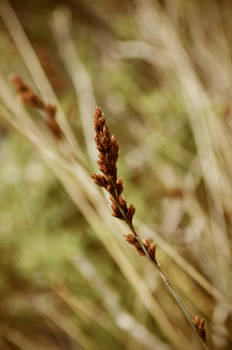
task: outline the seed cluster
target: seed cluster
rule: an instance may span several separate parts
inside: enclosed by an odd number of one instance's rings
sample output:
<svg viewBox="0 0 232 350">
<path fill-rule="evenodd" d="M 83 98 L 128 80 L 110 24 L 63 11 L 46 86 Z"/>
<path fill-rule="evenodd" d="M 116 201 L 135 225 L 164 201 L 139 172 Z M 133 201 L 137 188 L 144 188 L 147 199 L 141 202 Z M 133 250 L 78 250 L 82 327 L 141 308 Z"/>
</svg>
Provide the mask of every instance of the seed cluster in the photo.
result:
<svg viewBox="0 0 232 350">
<path fill-rule="evenodd" d="M 139 255 L 144 256 L 145 254 L 138 240 L 134 234 L 126 234 L 125 237 L 126 241 L 131 244 L 134 245 Z M 142 242 L 148 253 L 151 259 L 157 263 L 156 260 L 155 255 L 156 249 L 156 245 L 155 243 L 151 243 L 147 240 L 143 239 Z"/>
<path fill-rule="evenodd" d="M 99 155 L 98 166 L 103 175 L 97 174 L 93 174 L 92 177 L 97 185 L 106 189 L 110 195 L 112 215 L 126 222 L 131 230 L 132 233 L 125 236 L 127 242 L 133 245 L 139 254 L 144 256 L 146 251 L 151 259 L 157 264 L 155 257 L 155 249 L 156 247 L 154 243 L 150 243 L 146 239 L 140 242 L 137 235 L 134 230 L 132 222 L 135 212 L 135 208 L 133 204 L 128 205 L 122 194 L 124 187 L 122 178 L 117 179 L 117 163 L 119 152 L 119 146 L 114 135 L 111 134 L 106 123 L 105 117 L 100 108 L 96 106 L 94 116 L 94 125 L 96 134 L 95 137 L 96 145 Z"/>
<path fill-rule="evenodd" d="M 101 110 L 100 107 L 96 107 L 94 115 L 94 125 L 96 133 L 95 139 L 97 148 L 99 155 L 98 166 L 103 175 L 96 174 L 92 175 L 92 177 L 96 184 L 105 188 L 109 192 L 112 205 L 113 216 L 131 223 L 135 212 L 135 207 L 131 203 L 128 207 L 126 201 L 122 194 L 124 187 L 122 178 L 117 179 L 117 163 L 119 152 L 119 146 L 115 137 L 111 135 L 108 127 L 106 123 L 104 115 Z"/>
<path fill-rule="evenodd" d="M 31 87 L 24 83 L 24 82 L 20 76 L 13 76 L 10 80 L 19 95 L 21 102 L 33 108 L 37 108 L 39 110 L 43 112 L 43 120 L 44 122 L 53 134 L 57 139 L 61 139 L 63 137 L 63 133 L 57 122 L 55 118 L 56 114 L 56 107 L 53 105 L 49 103 L 46 104 L 39 96 L 35 94 L 31 88 Z"/>
</svg>

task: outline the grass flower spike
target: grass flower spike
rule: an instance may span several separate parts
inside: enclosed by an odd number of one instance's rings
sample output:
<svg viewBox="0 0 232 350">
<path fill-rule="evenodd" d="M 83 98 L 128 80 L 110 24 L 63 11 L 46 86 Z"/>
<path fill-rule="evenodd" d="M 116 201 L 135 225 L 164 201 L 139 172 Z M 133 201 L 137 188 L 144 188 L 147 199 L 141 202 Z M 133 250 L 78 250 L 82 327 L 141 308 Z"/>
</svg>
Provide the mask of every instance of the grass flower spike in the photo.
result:
<svg viewBox="0 0 232 350">
<path fill-rule="evenodd" d="M 111 134 L 106 123 L 105 117 L 100 108 L 96 106 L 94 115 L 95 139 L 97 149 L 99 153 L 98 167 L 102 174 L 93 174 L 92 178 L 98 186 L 105 188 L 108 192 L 111 201 L 112 215 L 125 222 L 128 226 L 131 232 L 125 236 L 126 241 L 135 247 L 138 254 L 147 257 L 158 272 L 165 283 L 169 291 L 183 313 L 187 320 L 198 336 L 204 349 L 209 349 L 205 341 L 205 333 L 204 323 L 198 318 L 193 320 L 179 298 L 175 290 L 163 271 L 156 258 L 156 244 L 140 238 L 135 229 L 133 223 L 133 219 L 135 212 L 135 208 L 133 204 L 127 205 L 126 199 L 122 195 L 124 187 L 122 178 L 117 178 L 117 162 L 119 154 L 119 146 L 114 135 Z"/>
<path fill-rule="evenodd" d="M 103 175 L 97 174 L 92 175 L 93 179 L 98 186 L 103 187 L 109 192 L 111 201 L 112 215 L 126 222 L 131 230 L 133 232 L 125 236 L 127 242 L 135 246 L 136 249 L 139 254 L 144 256 L 147 254 L 155 263 L 155 243 L 150 244 L 148 240 L 141 241 L 138 236 L 133 227 L 133 217 L 135 213 L 135 208 L 133 204 L 127 205 L 126 199 L 122 195 L 124 187 L 122 178 L 117 179 L 117 162 L 119 154 L 119 146 L 114 135 L 111 134 L 105 120 L 104 115 L 99 107 L 96 106 L 94 116 L 95 138 L 97 150 L 99 151 L 99 155 L 98 166 Z"/>
<path fill-rule="evenodd" d="M 98 163 L 99 169 L 104 175 L 100 175 L 94 174 L 92 177 L 97 185 L 105 188 L 110 194 L 110 199 L 112 203 L 113 216 L 131 223 L 135 212 L 135 207 L 131 203 L 128 207 L 126 201 L 123 197 L 122 194 L 124 187 L 122 178 L 117 179 L 117 161 L 119 153 L 119 146 L 115 137 L 111 135 L 109 130 L 106 124 L 104 115 L 99 107 L 96 107 L 94 117 L 95 121 L 94 123 L 96 134 L 95 139 L 97 148 L 99 152 L 99 158 Z"/>
</svg>

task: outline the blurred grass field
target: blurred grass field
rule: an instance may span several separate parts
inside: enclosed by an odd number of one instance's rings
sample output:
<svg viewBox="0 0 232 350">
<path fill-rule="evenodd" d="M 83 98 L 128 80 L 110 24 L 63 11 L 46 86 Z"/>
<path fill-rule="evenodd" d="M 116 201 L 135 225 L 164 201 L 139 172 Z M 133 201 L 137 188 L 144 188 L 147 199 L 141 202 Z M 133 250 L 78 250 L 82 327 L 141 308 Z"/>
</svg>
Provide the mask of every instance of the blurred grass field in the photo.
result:
<svg viewBox="0 0 232 350">
<path fill-rule="evenodd" d="M 232 43 L 231 2 L 211 0 L 195 1 L 180 0 L 162 1 L 70 0 L 66 1 L 36 0 L 29 2 L 0 0 L 0 228 L 0 349 L 34 350 L 47 349 L 115 349 L 146 350 L 196 349 L 195 336 L 158 276 L 146 260 L 139 256 L 125 241 L 126 227 L 112 217 L 107 198 L 93 183 L 90 176 L 96 169 L 96 154 L 93 135 L 93 113 L 95 104 L 100 105 L 120 146 L 119 175 L 124 178 L 126 199 L 136 206 L 135 224 L 142 237 L 153 239 L 157 245 L 157 256 L 191 316 L 200 315 L 206 320 L 207 338 L 210 349 L 230 350 L 232 346 L 231 250 L 232 246 L 232 156 L 231 88 L 232 68 L 231 55 Z M 41 122 L 40 115 L 29 107 L 22 106 L 8 80 L 9 74 L 19 74 L 44 100 L 57 106 L 57 119 L 67 138 L 64 142 L 57 142 Z"/>
</svg>

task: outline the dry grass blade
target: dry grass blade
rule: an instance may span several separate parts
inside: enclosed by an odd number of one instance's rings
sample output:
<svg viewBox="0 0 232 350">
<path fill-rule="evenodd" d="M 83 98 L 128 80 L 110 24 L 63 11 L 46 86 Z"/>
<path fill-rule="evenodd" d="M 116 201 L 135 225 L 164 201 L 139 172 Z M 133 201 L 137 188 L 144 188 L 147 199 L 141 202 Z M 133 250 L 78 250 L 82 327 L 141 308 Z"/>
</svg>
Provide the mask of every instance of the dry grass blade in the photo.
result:
<svg viewBox="0 0 232 350">
<path fill-rule="evenodd" d="M 225 224 L 223 217 L 223 198 L 221 188 L 221 179 L 215 147 L 222 148 L 226 155 L 229 149 L 221 144 L 224 142 L 223 130 L 216 117 L 214 112 L 210 107 L 210 101 L 202 85 L 193 68 L 189 56 L 184 47 L 178 34 L 170 20 L 166 15 L 157 2 L 153 3 L 149 0 L 146 4 L 137 0 L 137 22 L 144 36 L 155 44 L 159 42 L 166 51 L 169 58 L 169 66 L 175 70 L 182 88 L 183 95 L 186 103 L 189 119 L 194 135 L 198 151 L 202 172 L 208 187 L 208 202 L 212 213 L 217 213 L 217 218 L 220 223 L 220 232 L 212 221 L 215 214 L 210 215 L 213 239 L 210 241 L 214 246 L 215 251 L 220 247 L 221 254 L 216 256 L 218 263 L 218 269 L 222 272 L 223 269 L 227 267 L 230 262 L 231 256 Z M 156 25 L 157 30 L 155 35 L 151 34 L 148 22 Z M 210 195 L 214 199 L 212 203 L 210 199 Z"/>
<path fill-rule="evenodd" d="M 91 287 L 101 292 L 101 296 L 105 306 L 108 312 L 113 316 L 116 323 L 118 327 L 128 332 L 130 336 L 137 340 L 141 345 L 145 346 L 149 349 L 153 349 L 154 346 L 161 350 L 168 350 L 171 348 L 162 342 L 153 334 L 141 323 L 121 305 L 120 305 L 118 296 L 113 289 L 108 286 L 95 267 L 87 258 L 82 255 L 78 254 L 78 257 L 76 257 L 75 262 L 76 267 L 87 280 Z M 127 322 L 123 322 L 124 319 Z"/>
<path fill-rule="evenodd" d="M 93 138 L 93 131 L 91 127 L 91 112 L 95 105 L 95 99 L 91 79 L 76 50 L 71 34 L 71 14 L 66 10 L 58 10 L 54 12 L 51 23 L 52 30 L 59 49 L 60 54 L 71 80 L 72 80 L 75 90 L 80 112 L 80 117 L 82 124 L 82 128 L 88 153 L 91 159 L 95 161 L 96 155 L 96 151 Z"/>
<path fill-rule="evenodd" d="M 82 330 L 67 317 L 62 314 L 59 310 L 52 306 L 52 301 L 43 297 L 38 297 L 38 298 L 34 300 L 34 305 L 38 310 L 41 314 L 45 316 L 53 322 L 66 333 L 78 344 L 84 349 L 87 350 L 92 350 L 96 347 L 95 346 L 89 338 L 84 334 Z"/>
</svg>

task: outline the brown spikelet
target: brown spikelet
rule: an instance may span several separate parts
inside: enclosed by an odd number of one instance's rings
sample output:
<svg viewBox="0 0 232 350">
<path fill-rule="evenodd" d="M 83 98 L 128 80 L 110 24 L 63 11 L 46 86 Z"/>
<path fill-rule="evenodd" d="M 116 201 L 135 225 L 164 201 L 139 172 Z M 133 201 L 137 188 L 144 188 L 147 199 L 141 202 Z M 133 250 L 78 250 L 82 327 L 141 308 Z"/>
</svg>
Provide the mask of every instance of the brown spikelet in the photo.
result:
<svg viewBox="0 0 232 350">
<path fill-rule="evenodd" d="M 56 111 L 56 107 L 50 104 L 47 104 L 45 107 L 46 115 L 45 113 L 44 120 L 45 123 L 51 131 L 56 137 L 56 138 L 61 139 L 63 135 L 63 133 L 57 122 L 55 118 Z"/>
<path fill-rule="evenodd" d="M 111 209 L 112 207 L 112 214 L 113 216 L 118 218 L 119 219 L 124 220 L 124 217 L 117 204 L 115 200 L 112 200 Z"/>
<path fill-rule="evenodd" d="M 120 195 L 123 191 L 124 187 L 123 184 L 123 180 L 121 177 L 117 180 L 116 184 L 117 194 Z"/>
<path fill-rule="evenodd" d="M 107 188 L 107 181 L 105 177 L 105 176 L 94 174 L 91 176 L 94 181 L 98 186 L 102 187 Z"/>
<path fill-rule="evenodd" d="M 194 318 L 194 323 L 197 330 L 200 336 L 204 343 L 206 343 L 206 337 L 205 320 L 201 318 L 197 314 Z"/>
<path fill-rule="evenodd" d="M 126 237 L 125 238 L 127 242 L 135 247 L 139 255 L 140 255 L 144 256 L 145 254 L 145 253 L 141 247 L 137 239 L 134 234 L 128 234 L 124 236 Z"/>
<path fill-rule="evenodd" d="M 133 217 L 135 213 L 135 208 L 133 204 L 131 203 L 128 208 L 127 215 L 130 221 L 132 221 Z"/>
<path fill-rule="evenodd" d="M 125 212 L 126 214 L 128 210 L 126 201 L 121 194 L 118 196 L 118 200 L 119 204 L 121 207 Z"/>
<path fill-rule="evenodd" d="M 125 237 L 126 241 L 131 244 L 135 247 L 139 255 L 145 256 L 145 253 L 140 244 L 138 240 L 134 234 L 126 234 Z M 152 260 L 156 263 L 157 263 L 155 256 L 156 245 L 153 243 L 151 243 L 147 240 L 142 240 L 143 244 L 149 255 Z"/>
<path fill-rule="evenodd" d="M 156 256 L 155 258 L 156 249 L 156 245 L 153 241 L 153 243 L 150 243 L 148 250 L 149 256 L 150 256 L 152 260 L 156 262 Z"/>
<path fill-rule="evenodd" d="M 10 81 L 15 88 L 17 92 L 22 103 L 23 103 L 33 108 L 39 109 L 43 114 L 43 118 L 44 122 L 53 134 L 57 139 L 62 139 L 63 137 L 63 133 L 55 118 L 56 114 L 56 107 L 50 103 L 46 104 L 39 96 L 35 94 L 29 85 L 25 84 L 21 77 L 16 75 L 17 76 L 10 77 Z"/>
</svg>

